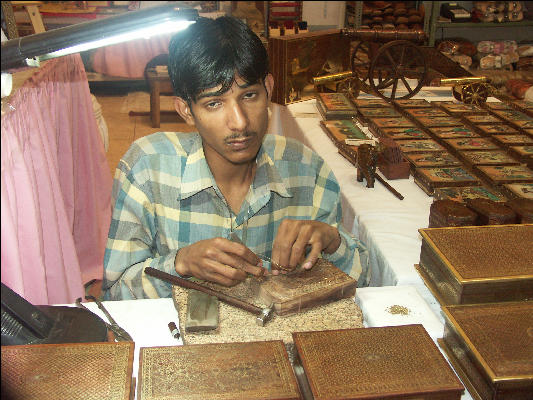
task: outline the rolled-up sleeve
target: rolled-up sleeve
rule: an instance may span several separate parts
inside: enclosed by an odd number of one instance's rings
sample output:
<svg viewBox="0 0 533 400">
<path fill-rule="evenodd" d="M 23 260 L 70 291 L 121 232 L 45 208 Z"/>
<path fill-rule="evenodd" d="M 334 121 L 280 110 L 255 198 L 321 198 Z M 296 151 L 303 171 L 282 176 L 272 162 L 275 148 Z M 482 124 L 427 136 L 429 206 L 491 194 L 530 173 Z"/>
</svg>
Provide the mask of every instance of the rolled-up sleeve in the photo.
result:
<svg viewBox="0 0 533 400">
<path fill-rule="evenodd" d="M 324 258 L 334 264 L 340 269 L 351 276 L 358 281 L 358 286 L 364 286 L 368 285 L 369 275 L 368 257 L 366 256 L 367 250 L 363 243 L 348 232 L 342 225 L 342 212 L 340 194 L 340 187 L 331 169 L 324 163 L 318 171 L 313 200 L 315 210 L 317 214 L 312 218 L 321 221 L 337 228 L 340 234 L 341 242 L 337 250 L 331 254 L 323 254 Z"/>
</svg>

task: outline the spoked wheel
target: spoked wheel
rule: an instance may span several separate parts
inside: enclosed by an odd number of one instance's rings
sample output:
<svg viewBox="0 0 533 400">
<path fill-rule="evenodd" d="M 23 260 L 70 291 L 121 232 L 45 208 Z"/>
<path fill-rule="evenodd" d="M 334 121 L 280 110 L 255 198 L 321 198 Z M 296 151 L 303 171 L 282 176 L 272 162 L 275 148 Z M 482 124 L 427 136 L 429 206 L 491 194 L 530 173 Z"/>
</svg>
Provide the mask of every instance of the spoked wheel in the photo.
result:
<svg viewBox="0 0 533 400">
<path fill-rule="evenodd" d="M 357 78 L 350 78 L 342 81 L 337 85 L 336 90 L 337 92 L 346 93 L 352 96 L 354 97 L 352 98 L 357 98 L 359 94 L 359 82 Z"/>
<path fill-rule="evenodd" d="M 362 82 L 368 79 L 369 68 L 370 64 L 370 57 L 369 42 L 362 41 L 357 44 L 352 53 L 351 64 L 351 68 L 354 75 L 358 77 Z"/>
<path fill-rule="evenodd" d="M 411 42 L 402 40 L 387 43 L 380 47 L 370 65 L 369 69 L 370 87 L 375 94 L 387 101 L 391 101 L 395 99 L 407 99 L 412 97 L 419 92 L 425 82 L 428 72 L 426 60 L 422 52 L 416 45 Z"/>
<path fill-rule="evenodd" d="M 455 98 L 460 101 L 466 104 L 473 104 L 479 106 L 485 103 L 489 95 L 489 90 L 487 85 L 483 83 L 472 83 L 470 84 L 454 86 L 452 89 L 452 92 Z"/>
</svg>

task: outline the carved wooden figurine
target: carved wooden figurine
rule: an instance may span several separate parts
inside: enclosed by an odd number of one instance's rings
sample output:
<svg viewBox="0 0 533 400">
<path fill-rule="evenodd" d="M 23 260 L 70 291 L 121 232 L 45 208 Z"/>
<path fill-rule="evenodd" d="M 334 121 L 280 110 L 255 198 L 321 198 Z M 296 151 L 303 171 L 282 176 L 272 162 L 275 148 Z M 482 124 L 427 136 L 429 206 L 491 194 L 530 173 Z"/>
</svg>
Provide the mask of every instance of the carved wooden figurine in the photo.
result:
<svg viewBox="0 0 533 400">
<path fill-rule="evenodd" d="M 362 182 L 364 177 L 367 183 L 366 187 L 371 188 L 375 187 L 374 186 L 376 165 L 378 156 L 378 152 L 376 148 L 368 144 L 363 144 L 358 147 L 357 156 L 357 181 Z"/>
</svg>

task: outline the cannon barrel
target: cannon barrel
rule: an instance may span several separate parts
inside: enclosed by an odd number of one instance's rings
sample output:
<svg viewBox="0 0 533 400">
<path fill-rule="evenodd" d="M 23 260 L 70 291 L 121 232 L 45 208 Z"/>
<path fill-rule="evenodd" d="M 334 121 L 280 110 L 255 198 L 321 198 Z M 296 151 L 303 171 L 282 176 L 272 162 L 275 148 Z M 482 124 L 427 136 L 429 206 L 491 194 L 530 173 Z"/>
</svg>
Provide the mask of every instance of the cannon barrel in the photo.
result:
<svg viewBox="0 0 533 400">
<path fill-rule="evenodd" d="M 314 85 L 321 85 L 334 82 L 341 81 L 345 79 L 353 77 L 353 72 L 351 71 L 345 71 L 343 72 L 342 72 L 331 74 L 315 77 L 312 78 Z"/>
<path fill-rule="evenodd" d="M 475 83 L 486 83 L 491 82 L 489 78 L 485 76 L 473 76 L 471 77 L 446 78 L 440 78 L 438 86 L 448 86 L 465 85 Z"/>
<path fill-rule="evenodd" d="M 421 30 L 387 30 L 367 29 L 341 28 L 341 34 L 348 36 L 352 39 L 364 41 L 383 42 L 387 42 L 397 40 L 404 40 L 416 42 L 421 42 L 425 41 L 427 37 L 425 32 Z"/>
</svg>

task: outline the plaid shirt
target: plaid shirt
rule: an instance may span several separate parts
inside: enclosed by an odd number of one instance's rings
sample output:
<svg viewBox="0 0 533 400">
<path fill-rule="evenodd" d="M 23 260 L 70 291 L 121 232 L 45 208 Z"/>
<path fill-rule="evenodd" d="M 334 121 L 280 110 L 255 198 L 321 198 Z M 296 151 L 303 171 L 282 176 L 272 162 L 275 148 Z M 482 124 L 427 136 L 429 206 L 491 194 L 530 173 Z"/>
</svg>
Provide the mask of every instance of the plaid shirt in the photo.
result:
<svg viewBox="0 0 533 400">
<path fill-rule="evenodd" d="M 179 249 L 201 240 L 217 237 L 228 238 L 233 231 L 244 241 L 246 246 L 259 255 L 271 256 L 273 242 L 281 221 L 286 218 L 322 221 L 338 228 L 341 236 L 341 244 L 335 253 L 322 255 L 357 280 L 362 272 L 358 257 L 354 257 L 356 248 L 363 246 L 341 226 L 340 188 L 331 170 L 318 155 L 297 141 L 273 134 L 266 134 L 256 160 L 257 166 L 254 180 L 237 216 L 233 213 L 218 188 L 204 156 L 201 138 L 197 133 L 159 132 L 135 141 L 119 163 L 114 177 L 113 196 L 115 202 L 104 261 L 104 289 L 106 299 L 121 299 L 171 297 L 171 285 L 144 273 L 144 268 L 148 266 L 176 275 L 174 260 Z"/>
</svg>

